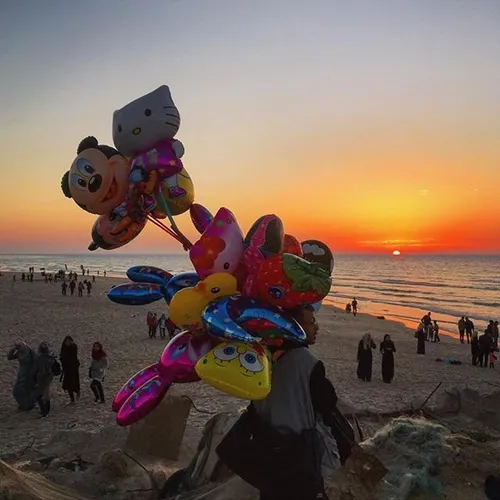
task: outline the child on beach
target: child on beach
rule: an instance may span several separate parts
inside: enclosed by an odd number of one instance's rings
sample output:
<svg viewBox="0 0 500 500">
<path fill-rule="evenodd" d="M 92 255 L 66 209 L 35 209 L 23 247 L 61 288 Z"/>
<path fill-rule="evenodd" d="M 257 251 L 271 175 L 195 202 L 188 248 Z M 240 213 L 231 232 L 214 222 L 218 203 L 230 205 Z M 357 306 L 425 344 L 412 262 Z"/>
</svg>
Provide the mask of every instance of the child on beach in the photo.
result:
<svg viewBox="0 0 500 500">
<path fill-rule="evenodd" d="M 99 342 L 94 342 L 91 355 L 92 359 L 89 371 L 89 377 L 91 381 L 90 387 L 95 397 L 95 403 L 103 404 L 105 400 L 103 389 L 103 383 L 108 365 L 108 359 L 101 343 Z"/>
<path fill-rule="evenodd" d="M 497 359 L 497 358 L 494 352 L 492 350 L 489 355 L 489 366 L 490 368 L 494 368 L 495 364 L 495 362 Z"/>
</svg>

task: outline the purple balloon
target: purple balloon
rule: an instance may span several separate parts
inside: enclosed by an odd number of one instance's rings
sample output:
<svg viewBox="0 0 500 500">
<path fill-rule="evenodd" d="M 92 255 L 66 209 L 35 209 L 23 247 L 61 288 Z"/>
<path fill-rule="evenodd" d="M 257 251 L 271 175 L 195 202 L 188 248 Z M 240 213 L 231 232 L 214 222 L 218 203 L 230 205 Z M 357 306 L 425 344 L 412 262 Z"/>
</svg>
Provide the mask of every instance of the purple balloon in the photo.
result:
<svg viewBox="0 0 500 500">
<path fill-rule="evenodd" d="M 193 203 L 190 208 L 190 213 L 191 219 L 197 231 L 201 234 L 203 234 L 213 220 L 213 216 L 202 204 Z"/>
</svg>

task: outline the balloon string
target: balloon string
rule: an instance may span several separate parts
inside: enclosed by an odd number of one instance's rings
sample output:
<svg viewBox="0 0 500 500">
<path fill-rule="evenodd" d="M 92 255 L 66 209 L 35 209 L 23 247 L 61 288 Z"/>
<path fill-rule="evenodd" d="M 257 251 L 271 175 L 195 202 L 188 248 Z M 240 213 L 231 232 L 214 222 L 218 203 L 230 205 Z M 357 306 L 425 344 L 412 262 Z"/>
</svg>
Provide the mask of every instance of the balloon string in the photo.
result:
<svg viewBox="0 0 500 500">
<path fill-rule="evenodd" d="M 184 235 L 179 229 L 176 224 L 170 211 L 170 210 L 161 190 L 158 190 L 157 195 L 157 201 L 159 201 L 160 206 L 167 216 L 171 224 L 172 229 L 178 236 L 178 240 L 183 246 L 186 251 L 190 249 L 193 245 Z"/>
<path fill-rule="evenodd" d="M 164 231 L 168 234 L 175 239 L 180 242 L 177 235 L 171 230 L 167 227 L 159 223 L 160 222 L 152 217 L 153 216 L 148 215 L 147 217 L 149 221 Z"/>
</svg>

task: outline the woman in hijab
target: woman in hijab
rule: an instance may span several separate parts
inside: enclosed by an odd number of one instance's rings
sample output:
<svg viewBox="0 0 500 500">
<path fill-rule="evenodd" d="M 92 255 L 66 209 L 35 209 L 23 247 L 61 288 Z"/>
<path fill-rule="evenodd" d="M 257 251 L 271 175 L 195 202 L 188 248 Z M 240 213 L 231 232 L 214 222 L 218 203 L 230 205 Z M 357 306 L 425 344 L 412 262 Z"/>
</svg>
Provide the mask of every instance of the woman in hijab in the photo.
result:
<svg viewBox="0 0 500 500">
<path fill-rule="evenodd" d="M 365 381 L 370 382 L 372 377 L 372 349 L 376 349 L 376 346 L 372 339 L 370 334 L 367 332 L 359 342 L 358 347 L 357 361 L 358 361 L 357 375 L 359 379 Z"/>
<path fill-rule="evenodd" d="M 415 334 L 415 338 L 417 339 L 417 354 L 421 355 L 425 355 L 425 350 L 426 334 L 425 327 L 422 322 L 419 326 L 419 328 Z"/>
<path fill-rule="evenodd" d="M 54 375 L 54 364 L 56 363 L 56 359 L 50 350 L 50 345 L 46 342 L 42 342 L 39 346 L 35 364 L 36 396 L 36 400 L 39 406 L 42 417 L 48 417 L 51 408 L 50 395 L 50 388 Z"/>
<path fill-rule="evenodd" d="M 69 393 L 70 403 L 74 403 L 75 399 L 80 399 L 80 387 L 79 368 L 80 364 L 78 358 L 78 348 L 71 336 L 66 336 L 62 344 L 60 352 L 60 359 L 62 367 L 63 377 L 62 389 Z"/>
<path fill-rule="evenodd" d="M 34 378 L 35 362 L 36 356 L 33 350 L 23 341 L 18 341 L 7 355 L 7 360 L 17 360 L 19 364 L 18 373 L 13 388 L 13 395 L 18 405 L 18 411 L 30 411 L 34 406 Z"/>
<path fill-rule="evenodd" d="M 89 377 L 91 380 L 90 386 L 95 398 L 95 402 L 101 404 L 105 402 L 104 394 L 102 385 L 108 365 L 108 361 L 107 356 L 100 342 L 95 342 L 93 346 L 91 355 L 92 359 L 89 371 Z"/>
<path fill-rule="evenodd" d="M 478 363 L 479 358 L 480 354 L 480 347 L 479 342 L 478 331 L 474 331 L 472 336 L 471 345 L 472 365 L 477 365 Z"/>
<path fill-rule="evenodd" d="M 382 377 L 384 383 L 390 383 L 394 377 L 394 354 L 396 351 L 395 346 L 389 334 L 385 334 L 383 341 L 380 345 L 380 351 L 382 354 Z"/>
</svg>

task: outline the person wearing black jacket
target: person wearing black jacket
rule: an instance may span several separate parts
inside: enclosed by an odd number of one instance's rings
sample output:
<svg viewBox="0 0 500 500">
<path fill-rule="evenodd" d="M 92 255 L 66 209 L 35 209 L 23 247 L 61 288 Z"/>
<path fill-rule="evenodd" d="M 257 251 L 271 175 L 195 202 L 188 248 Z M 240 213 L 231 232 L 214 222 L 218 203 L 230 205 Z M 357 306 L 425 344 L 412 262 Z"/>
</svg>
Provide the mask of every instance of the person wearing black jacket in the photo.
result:
<svg viewBox="0 0 500 500">
<path fill-rule="evenodd" d="M 282 353 L 273 367 L 272 390 L 264 400 L 252 402 L 247 410 L 223 439 L 217 450 L 219 457 L 230 469 L 259 490 L 261 500 L 327 500 L 323 479 L 342 464 L 351 453 L 355 442 L 353 429 L 337 408 L 337 397 L 334 387 L 326 377 L 324 365 L 305 346 Z M 293 316 L 306 332 L 309 344 L 315 343 L 318 330 L 313 307 L 304 306 L 293 311 Z"/>
</svg>

